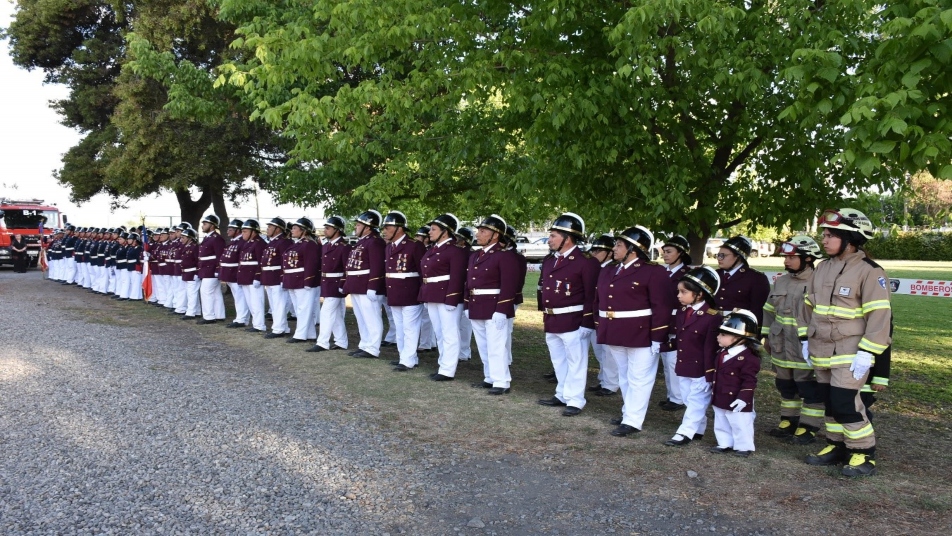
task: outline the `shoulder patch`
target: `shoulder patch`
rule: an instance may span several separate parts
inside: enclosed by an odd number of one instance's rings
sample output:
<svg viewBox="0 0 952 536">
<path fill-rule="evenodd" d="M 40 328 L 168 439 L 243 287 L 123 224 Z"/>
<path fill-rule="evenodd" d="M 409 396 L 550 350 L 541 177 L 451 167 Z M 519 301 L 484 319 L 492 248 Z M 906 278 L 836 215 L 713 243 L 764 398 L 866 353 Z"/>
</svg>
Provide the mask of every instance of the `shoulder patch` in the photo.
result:
<svg viewBox="0 0 952 536">
<path fill-rule="evenodd" d="M 887 282 L 885 278 L 886 277 L 879 277 L 878 280 L 879 283 L 882 288 L 885 289 L 886 287 Z"/>
<path fill-rule="evenodd" d="M 722 314 L 721 311 L 713 308 L 709 308 L 707 311 L 707 314 L 712 315 L 720 315 Z"/>
</svg>

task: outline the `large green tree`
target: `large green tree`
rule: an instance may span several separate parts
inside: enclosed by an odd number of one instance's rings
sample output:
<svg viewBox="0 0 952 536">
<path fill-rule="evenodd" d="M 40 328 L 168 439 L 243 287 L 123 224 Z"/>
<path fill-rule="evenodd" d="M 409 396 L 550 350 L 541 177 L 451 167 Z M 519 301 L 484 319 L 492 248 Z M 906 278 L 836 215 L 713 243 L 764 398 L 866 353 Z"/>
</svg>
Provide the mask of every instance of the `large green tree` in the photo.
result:
<svg viewBox="0 0 952 536">
<path fill-rule="evenodd" d="M 264 124 L 249 122 L 239 106 L 213 122 L 174 117 L 164 109 L 168 101 L 166 84 L 124 68 L 132 58 L 124 37 L 133 30 L 173 57 L 209 68 L 221 59 L 234 35 L 231 26 L 216 19 L 212 8 L 204 0 L 144 0 L 117 4 L 104 0 L 19 0 L 15 19 L 8 31 L 14 62 L 23 67 L 43 69 L 49 81 L 67 85 L 71 89 L 69 97 L 55 104 L 65 124 L 83 132 L 84 138 L 64 156 L 58 179 L 71 188 L 71 197 L 80 203 L 101 192 L 112 196 L 116 203 L 163 191 L 172 191 L 178 199 L 182 218 L 195 223 L 212 204 L 216 213 L 226 219 L 225 199 L 246 195 L 243 185 L 248 177 L 258 178 L 281 153 L 275 133 Z"/>
<path fill-rule="evenodd" d="M 892 184 L 888 172 L 861 174 L 836 164 L 842 133 L 837 122 L 851 102 L 854 61 L 869 52 L 876 17 L 870 2 L 661 0 L 635 2 L 560 0 L 513 3 L 481 2 L 330 0 L 305 1 L 221 0 L 221 17 L 239 27 L 235 47 L 246 52 L 241 61 L 227 65 L 220 81 L 242 88 L 260 118 L 294 140 L 293 157 L 309 172 L 286 175 L 274 186 L 291 199 L 320 195 L 384 204 L 412 196 L 435 207 L 476 215 L 497 211 L 516 220 L 540 219 L 571 208 L 586 216 L 593 231 L 642 223 L 688 234 L 697 248 L 709 234 L 740 219 L 767 226 L 802 219 L 846 190 Z M 827 87 L 814 83 L 813 76 L 828 81 Z"/>
</svg>

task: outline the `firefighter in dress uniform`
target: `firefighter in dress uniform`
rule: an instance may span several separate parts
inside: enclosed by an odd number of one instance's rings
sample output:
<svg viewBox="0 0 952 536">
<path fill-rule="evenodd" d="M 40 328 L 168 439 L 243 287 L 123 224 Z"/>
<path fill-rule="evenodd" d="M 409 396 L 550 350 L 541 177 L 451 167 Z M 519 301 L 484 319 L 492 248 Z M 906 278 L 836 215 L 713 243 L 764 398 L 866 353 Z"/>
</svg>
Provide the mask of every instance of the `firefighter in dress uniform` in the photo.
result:
<svg viewBox="0 0 952 536">
<path fill-rule="evenodd" d="M 397 211 L 391 211 L 382 219 L 382 237 L 388 242 L 385 249 L 386 294 L 388 303 L 392 311 L 399 359 L 394 364 L 394 371 L 402 372 L 414 369 L 419 363 L 418 351 L 421 327 L 421 317 L 424 313 L 424 307 L 419 300 L 421 283 L 420 262 L 426 251 L 425 246 L 408 235 L 408 222 L 404 213 Z"/>
<path fill-rule="evenodd" d="M 767 347 L 776 375 L 775 384 L 781 396 L 780 419 L 778 426 L 769 432 L 771 436 L 786 439 L 795 444 L 803 445 L 815 442 L 816 434 L 823 425 L 824 409 L 823 401 L 819 397 L 816 378 L 810 359 L 807 337 L 808 327 L 805 298 L 810 293 L 815 261 L 822 256 L 820 247 L 813 238 L 799 234 L 781 245 L 780 250 L 787 273 L 777 278 L 764 308 L 764 319 L 763 334 L 767 339 Z"/>
<path fill-rule="evenodd" d="M 876 437 L 860 394 L 876 361 L 889 347 L 892 320 L 888 279 L 883 269 L 868 257 L 862 248 L 874 233 L 870 220 L 857 209 L 843 208 L 822 213 L 817 224 L 822 230 L 822 246 L 829 258 L 818 265 L 814 272 L 811 291 L 806 300 L 810 321 L 808 331 L 809 357 L 816 372 L 820 395 L 825 404 L 825 423 L 828 446 L 817 454 L 808 456 L 806 462 L 812 465 L 835 465 L 846 462 L 841 474 L 848 477 L 869 476 L 876 474 Z"/>
<path fill-rule="evenodd" d="M 313 223 L 309 218 L 303 217 L 296 220 L 291 226 L 291 236 L 292 242 L 285 250 L 282 261 L 282 285 L 288 292 L 294 307 L 297 320 L 293 336 L 286 339 L 286 343 L 303 343 L 309 340 L 317 340 L 315 325 L 311 320 L 313 316 L 314 297 L 320 290 L 322 245 L 313 239 L 314 227 Z"/>
<path fill-rule="evenodd" d="M 237 283 L 243 293 L 251 318 L 252 325 L 245 330 L 256 333 L 263 333 L 267 332 L 265 313 L 265 291 L 261 284 L 261 272 L 260 259 L 266 244 L 260 237 L 260 223 L 255 219 L 248 219 L 243 222 L 241 230 L 243 242 L 239 254 L 239 264 L 237 274 Z"/>
<path fill-rule="evenodd" d="M 263 250 L 260 260 L 261 274 L 261 283 L 265 290 L 270 307 L 272 318 L 271 331 L 263 336 L 267 339 L 282 338 L 290 333 L 288 314 L 290 306 L 290 297 L 288 291 L 282 285 L 283 274 L 282 269 L 283 255 L 292 242 L 287 236 L 288 229 L 286 221 L 276 216 L 267 223 L 266 232 L 268 241 L 266 246 Z"/>
<path fill-rule="evenodd" d="M 509 319 L 515 316 L 515 300 L 518 289 L 518 262 L 514 255 L 504 251 L 501 240 L 508 226 L 502 217 L 493 214 L 482 221 L 477 228 L 476 241 L 480 248 L 470 259 L 466 284 L 466 313 L 472 324 L 477 346 L 484 369 L 484 381 L 474 386 L 487 388 L 490 395 L 500 395 L 510 392 L 511 380 L 507 342 L 509 335 Z"/>
<path fill-rule="evenodd" d="M 459 230 L 459 219 L 450 212 L 438 216 L 429 222 L 428 237 L 431 245 L 420 262 L 422 282 L 419 295 L 419 299 L 424 305 L 435 335 L 439 354 L 437 371 L 429 376 L 434 381 L 452 381 L 455 377 L 460 355 L 460 320 L 462 316 L 463 290 L 466 280 L 466 273 L 469 257 L 467 251 L 456 246 L 456 235 Z"/>
<path fill-rule="evenodd" d="M 723 243 L 716 256 L 721 280 L 721 288 L 716 298 L 718 307 L 725 315 L 736 308 L 748 310 L 754 313 L 759 323 L 763 322 L 763 308 L 770 291 L 770 283 L 765 274 L 749 267 L 747 260 L 751 254 L 752 246 L 750 240 L 742 236 L 734 236 Z"/>
<path fill-rule="evenodd" d="M 610 432 L 613 436 L 623 437 L 641 431 L 657 372 L 661 342 L 667 338 L 671 314 L 670 302 L 666 295 L 669 288 L 665 269 L 649 261 L 654 238 L 649 230 L 641 226 L 633 226 L 617 235 L 613 252 L 617 265 L 614 270 L 601 270 L 597 285 L 595 303 L 598 342 L 607 345 L 610 354 L 618 365 L 620 391 L 623 399 L 622 416 L 609 422 L 617 427 Z"/>
<path fill-rule="evenodd" d="M 348 354 L 353 357 L 364 358 L 375 358 L 379 356 L 383 333 L 383 323 L 381 313 L 382 295 L 385 290 L 385 255 L 386 245 L 377 230 L 382 220 L 380 213 L 375 210 L 368 210 L 359 215 L 355 220 L 355 234 L 359 239 L 351 249 L 345 271 L 344 293 L 350 296 L 360 335 L 359 347 Z"/>
<path fill-rule="evenodd" d="M 178 265 L 181 271 L 181 278 L 185 288 L 185 300 L 181 309 L 184 309 L 182 320 L 193 320 L 199 317 L 201 311 L 200 296 L 200 281 L 198 277 L 199 263 L 199 247 L 197 243 L 197 232 L 191 228 L 182 229 L 180 240 L 181 244 L 178 250 Z"/>
<path fill-rule="evenodd" d="M 460 317 L 460 352 L 459 361 L 467 361 L 471 360 L 472 354 L 472 349 L 473 333 L 472 324 L 464 309 Z M 457 233 L 456 238 L 456 246 L 464 251 L 467 255 L 467 268 L 472 257 L 479 253 L 472 248 L 475 242 L 475 232 L 470 227 L 461 227 Z M 464 300 L 465 298 L 465 288 L 464 290 Z"/>
<path fill-rule="evenodd" d="M 225 319 L 226 315 L 221 284 L 218 276 L 219 268 L 219 260 L 226 246 L 225 240 L 219 232 L 220 218 L 214 214 L 209 214 L 202 219 L 201 223 L 204 236 L 198 250 L 198 266 L 197 275 L 200 281 L 199 286 L 202 318 L 197 321 L 198 324 L 211 324 Z"/>
<path fill-rule="evenodd" d="M 687 272 L 691 263 L 689 240 L 680 235 L 672 234 L 665 241 L 662 247 L 661 257 L 665 265 L 671 290 L 672 318 L 676 315 L 680 308 L 677 298 L 678 290 L 678 283 Z M 658 403 L 662 410 L 669 411 L 684 410 L 686 406 L 680 392 L 680 382 L 674 370 L 677 360 L 677 351 L 662 351 L 661 360 L 665 379 L 666 399 Z M 673 331 L 669 336 L 674 336 Z"/>
<path fill-rule="evenodd" d="M 514 309 L 516 313 L 524 302 L 523 290 L 528 272 L 528 259 L 516 248 L 516 229 L 512 226 L 507 224 L 506 234 L 500 239 L 504 246 L 504 251 L 515 258 L 517 267 L 517 290 L 514 302 Z M 508 319 L 508 335 L 506 349 L 510 366 L 513 360 L 512 355 L 512 337 L 514 329 L 515 314 Z"/>
<path fill-rule="evenodd" d="M 311 352 L 318 352 L 331 349 L 331 339 L 333 335 L 335 349 L 347 349 L 349 342 L 345 321 L 346 303 L 346 295 L 343 291 L 346 266 L 351 249 L 345 238 L 346 222 L 339 216 L 331 216 L 324 223 L 324 243 L 322 247 L 321 270 L 321 293 L 323 300 L 320 314 L 319 333 L 315 345 L 306 351 Z"/>
<path fill-rule="evenodd" d="M 597 342 L 596 334 L 594 330 L 588 337 L 588 341 L 599 364 L 599 371 L 597 377 L 597 384 L 587 388 L 587 391 L 601 397 L 615 395 L 619 390 L 617 365 L 614 359 L 609 355 L 605 346 Z M 599 263 L 599 274 L 606 269 L 614 269 L 615 265 L 612 251 L 615 241 L 613 234 L 604 233 L 593 239 L 588 252 L 594 260 Z"/>
<path fill-rule="evenodd" d="M 249 309 L 242 290 L 238 284 L 237 278 L 241 248 L 244 242 L 241 232 L 243 221 L 239 219 L 231 219 L 226 229 L 226 234 L 228 241 L 219 259 L 219 280 L 227 284 L 233 297 L 236 313 L 236 319 L 224 327 L 235 329 L 246 327 L 250 316 Z"/>
<path fill-rule="evenodd" d="M 575 213 L 564 213 L 555 220 L 549 230 L 548 245 L 551 253 L 543 260 L 540 272 L 541 297 L 540 306 L 543 312 L 543 324 L 546 342 L 558 383 L 553 397 L 539 400 L 539 405 L 563 407 L 562 416 L 574 416 L 580 414 L 586 403 L 585 394 L 588 366 L 588 343 L 590 334 L 594 332 L 593 304 L 599 269 L 599 262 L 587 256 L 578 248 L 578 244 L 586 235 L 584 221 Z"/>
</svg>

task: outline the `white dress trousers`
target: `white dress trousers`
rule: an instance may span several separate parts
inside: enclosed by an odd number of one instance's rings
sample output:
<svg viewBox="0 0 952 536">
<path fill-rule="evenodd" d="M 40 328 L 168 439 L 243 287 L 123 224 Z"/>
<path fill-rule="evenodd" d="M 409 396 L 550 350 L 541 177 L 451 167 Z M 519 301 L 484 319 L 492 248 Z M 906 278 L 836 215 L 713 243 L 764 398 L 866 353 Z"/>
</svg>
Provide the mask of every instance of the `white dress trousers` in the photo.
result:
<svg viewBox="0 0 952 536">
<path fill-rule="evenodd" d="M 360 338 L 357 348 L 378 357 L 383 334 L 383 322 L 381 314 L 381 301 L 379 297 L 370 297 L 365 294 L 351 294 L 350 297 L 357 322 Z"/>
<path fill-rule="evenodd" d="M 313 317 L 313 312 L 314 296 L 315 292 L 319 292 L 319 288 L 306 287 L 301 289 L 288 289 L 289 295 L 296 307 L 295 311 L 297 320 L 293 338 L 300 340 L 311 340 L 316 339 L 316 332 L 314 324 L 306 319 Z"/>
<path fill-rule="evenodd" d="M 396 336 L 396 341 L 400 364 L 413 368 L 419 363 L 418 352 L 420 338 L 421 318 L 423 314 L 424 306 L 420 304 L 411 306 L 395 306 L 390 308 L 392 313 Z"/>
<path fill-rule="evenodd" d="M 388 325 L 386 333 L 383 337 L 383 341 L 390 343 L 397 343 L 397 329 L 395 325 L 394 317 L 392 309 L 387 300 L 386 295 L 381 298 L 382 305 L 387 318 Z"/>
<path fill-rule="evenodd" d="M 419 348 L 428 350 L 439 347 L 438 346 L 437 338 L 433 328 L 433 325 L 426 310 L 426 305 L 424 305 L 424 311 L 421 315 L 419 343 Z"/>
<path fill-rule="evenodd" d="M 201 280 L 196 277 L 191 281 L 184 282 L 186 287 L 186 310 L 185 315 L 188 317 L 198 317 L 201 311 L 200 290 L 201 292 Z"/>
<path fill-rule="evenodd" d="M 247 324 L 250 316 L 248 306 L 243 292 L 238 284 L 229 282 L 227 284 L 233 297 L 236 311 L 236 315 L 235 322 L 243 324 Z"/>
<path fill-rule="evenodd" d="M 264 288 L 258 281 L 251 285 L 239 285 L 240 288 L 244 295 L 245 301 L 251 317 L 252 327 L 257 330 L 263 332 L 267 331 L 265 315 L 265 292 Z"/>
<path fill-rule="evenodd" d="M 272 317 L 272 332 L 276 334 L 281 334 L 290 333 L 287 315 L 290 304 L 288 291 L 281 284 L 264 286 L 270 306 Z"/>
<path fill-rule="evenodd" d="M 128 298 L 128 283 L 129 277 L 128 278 L 129 271 L 123 268 L 117 268 L 116 273 L 116 294 L 121 298 Z"/>
<path fill-rule="evenodd" d="M 493 385 L 493 387 L 510 388 L 511 380 L 509 362 L 509 356 L 506 349 L 508 341 L 509 329 L 509 322 L 503 322 L 502 327 L 497 327 L 495 321 L 490 320 L 471 320 L 478 352 L 483 363 L 484 373 L 484 381 Z"/>
<path fill-rule="evenodd" d="M 664 374 L 667 395 L 667 399 L 674 403 L 681 404 L 685 404 L 678 377 L 675 373 L 675 367 L 677 359 L 677 351 L 662 352 L 660 356 Z"/>
<path fill-rule="evenodd" d="M 73 283 L 76 279 L 76 265 L 75 258 L 70 257 L 65 259 L 66 263 L 65 268 L 64 280 L 68 283 Z"/>
<path fill-rule="evenodd" d="M 471 347 L 473 336 L 473 329 L 471 321 L 465 311 L 460 315 L 459 326 L 459 346 L 460 350 L 459 357 L 459 361 L 468 361 L 472 358 Z M 462 304 L 458 307 L 462 308 Z"/>
<path fill-rule="evenodd" d="M 134 270 L 132 271 L 128 271 L 128 287 L 127 294 L 129 299 L 134 300 L 142 300 L 143 296 L 142 289 L 142 280 L 143 274 Z"/>
<path fill-rule="evenodd" d="M 322 305 L 320 314 L 319 333 L 316 344 L 326 349 L 331 349 L 331 337 L 333 336 L 335 346 L 346 349 L 349 343 L 345 322 L 346 298 L 337 298 L 325 297 Z"/>
<path fill-rule="evenodd" d="M 652 389 L 656 379 L 658 363 L 658 355 L 652 353 L 650 347 L 636 348 L 608 345 L 609 352 L 615 360 L 618 368 L 620 390 L 623 398 L 622 417 L 622 423 L 641 430 L 645 418 Z"/>
<path fill-rule="evenodd" d="M 597 378 L 601 387 L 609 390 L 615 392 L 619 390 L 617 365 L 614 359 L 607 350 L 606 345 L 600 344 L 596 342 L 596 337 L 597 333 L 594 329 L 588 336 L 588 341 L 592 348 L 593 353 L 599 364 L 599 370 Z"/>
<path fill-rule="evenodd" d="M 427 315 L 432 326 L 433 332 L 436 337 L 437 345 L 439 351 L 438 366 L 438 373 L 445 376 L 455 377 L 460 354 L 460 322 L 463 310 L 462 305 L 456 306 L 450 311 L 444 303 L 425 303 Z"/>
<path fill-rule="evenodd" d="M 186 314 L 188 307 L 188 291 L 186 282 L 179 276 L 173 276 L 174 286 L 173 293 L 174 291 L 174 310 L 180 314 Z"/>
<path fill-rule="evenodd" d="M 222 320 L 226 318 L 224 301 L 219 278 L 204 278 L 200 280 L 200 296 L 202 317 L 206 320 Z"/>
<path fill-rule="evenodd" d="M 691 439 L 697 434 L 704 434 L 707 426 L 707 419 L 706 412 L 711 403 L 712 392 L 708 387 L 708 383 L 704 377 L 698 378 L 692 378 L 676 376 L 676 380 L 679 385 L 678 392 L 682 394 L 683 403 L 686 407 L 681 424 L 676 433 Z"/>
<path fill-rule="evenodd" d="M 737 451 L 754 451 L 754 421 L 756 417 L 756 411 L 744 412 L 735 412 L 714 407 L 714 431 L 718 447 L 730 447 Z"/>
<path fill-rule="evenodd" d="M 574 331 L 563 333 L 545 333 L 545 338 L 558 382 L 554 396 L 571 407 L 584 408 L 586 401 L 584 396 L 588 366 L 588 336 L 581 335 L 581 328 Z"/>
</svg>

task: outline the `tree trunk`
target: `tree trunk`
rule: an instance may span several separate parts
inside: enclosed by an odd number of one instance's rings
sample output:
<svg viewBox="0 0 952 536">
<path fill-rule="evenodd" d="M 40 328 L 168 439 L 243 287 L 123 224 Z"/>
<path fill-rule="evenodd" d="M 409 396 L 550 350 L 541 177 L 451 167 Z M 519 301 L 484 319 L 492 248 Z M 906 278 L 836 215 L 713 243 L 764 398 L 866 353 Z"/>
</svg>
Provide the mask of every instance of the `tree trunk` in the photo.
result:
<svg viewBox="0 0 952 536">
<path fill-rule="evenodd" d="M 191 224 L 194 228 L 199 229 L 199 223 L 204 213 L 212 203 L 212 194 L 207 190 L 202 190 L 202 195 L 196 200 L 192 200 L 188 189 L 176 189 L 174 192 L 179 203 L 182 220 Z"/>
<path fill-rule="evenodd" d="M 695 231 L 690 231 L 687 236 L 690 247 L 692 263 L 694 265 L 704 264 L 706 244 L 711 233 L 709 231 L 705 233 L 699 233 Z"/>
<path fill-rule="evenodd" d="M 222 192 L 217 190 L 212 193 L 212 204 L 214 212 L 220 219 L 221 224 L 219 228 L 224 229 L 227 227 L 229 221 L 224 197 Z"/>
</svg>

